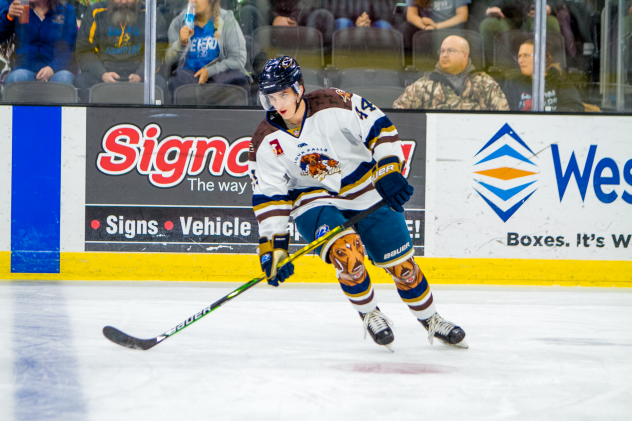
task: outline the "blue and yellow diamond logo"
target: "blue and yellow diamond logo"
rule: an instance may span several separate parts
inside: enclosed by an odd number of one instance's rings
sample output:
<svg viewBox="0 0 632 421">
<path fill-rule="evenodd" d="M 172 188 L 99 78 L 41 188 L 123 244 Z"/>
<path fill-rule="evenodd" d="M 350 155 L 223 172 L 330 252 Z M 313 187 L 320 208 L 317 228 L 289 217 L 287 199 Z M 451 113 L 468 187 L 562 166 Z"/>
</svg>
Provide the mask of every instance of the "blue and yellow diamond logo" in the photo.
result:
<svg viewBox="0 0 632 421">
<path fill-rule="evenodd" d="M 473 175 L 476 191 L 505 223 L 531 196 L 538 188 L 540 172 L 536 163 L 537 156 L 509 125 L 505 124 L 486 144 L 474 157 Z"/>
</svg>

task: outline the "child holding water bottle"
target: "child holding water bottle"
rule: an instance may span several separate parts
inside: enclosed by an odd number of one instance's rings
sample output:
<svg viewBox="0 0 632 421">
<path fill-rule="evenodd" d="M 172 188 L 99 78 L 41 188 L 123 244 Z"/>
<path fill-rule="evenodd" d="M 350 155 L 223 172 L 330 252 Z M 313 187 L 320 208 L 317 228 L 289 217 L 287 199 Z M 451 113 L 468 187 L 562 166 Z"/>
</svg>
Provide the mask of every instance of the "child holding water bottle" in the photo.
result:
<svg viewBox="0 0 632 421">
<path fill-rule="evenodd" d="M 173 91 L 184 84 L 201 84 L 209 82 L 238 85 L 245 87 L 249 86 L 250 78 L 245 68 L 246 64 L 246 51 L 245 40 L 240 28 L 232 12 L 220 8 L 218 0 L 191 0 L 185 10 L 172 21 L 169 30 L 169 47 L 166 53 L 165 60 L 167 65 L 175 68 L 169 80 L 170 87 Z"/>
</svg>

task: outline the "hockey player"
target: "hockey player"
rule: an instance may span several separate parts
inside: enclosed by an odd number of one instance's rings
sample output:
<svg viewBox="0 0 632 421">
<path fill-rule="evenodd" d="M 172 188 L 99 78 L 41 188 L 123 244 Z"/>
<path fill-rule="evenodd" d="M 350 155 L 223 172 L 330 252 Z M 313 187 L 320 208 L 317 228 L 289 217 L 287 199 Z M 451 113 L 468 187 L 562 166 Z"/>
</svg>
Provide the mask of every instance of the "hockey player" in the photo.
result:
<svg viewBox="0 0 632 421">
<path fill-rule="evenodd" d="M 436 338 L 449 345 L 467 348 L 464 330 L 438 316 L 428 283 L 414 259 L 414 249 L 403 214 L 403 206 L 411 197 L 413 190 L 401 173 L 404 157 L 396 129 L 383 112 L 365 98 L 336 89 L 322 89 L 305 95 L 300 67 L 293 58 L 287 56 L 267 61 L 259 78 L 259 98 L 267 113 L 266 118 L 258 127 L 251 141 L 249 155 L 249 170 L 254 189 L 253 206 L 259 225 L 259 253 L 261 266 L 267 276 L 269 284 L 276 286 L 294 273 L 294 267 L 290 262 L 277 271 L 277 264 L 288 256 L 290 238 L 287 228 L 289 217 L 293 217 L 300 233 L 309 243 L 383 199 L 388 204 L 330 240 L 316 251 L 325 262 L 333 265 L 343 291 L 363 320 L 365 330 L 377 344 L 391 348 L 394 337 L 391 327 L 392 323 L 379 309 L 364 261 L 365 250 L 374 265 L 383 268 L 391 274 L 401 297 L 413 314 L 428 331 L 430 344 Z"/>
</svg>

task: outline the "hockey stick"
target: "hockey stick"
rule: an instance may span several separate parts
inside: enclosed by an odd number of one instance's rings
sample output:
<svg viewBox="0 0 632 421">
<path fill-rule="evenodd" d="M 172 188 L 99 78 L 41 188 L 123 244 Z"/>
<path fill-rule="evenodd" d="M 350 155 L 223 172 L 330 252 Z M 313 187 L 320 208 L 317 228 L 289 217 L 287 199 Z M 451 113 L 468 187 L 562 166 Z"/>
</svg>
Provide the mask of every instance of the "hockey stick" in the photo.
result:
<svg viewBox="0 0 632 421">
<path fill-rule="evenodd" d="M 209 306 L 200 311 L 166 332 L 156 337 L 149 339 L 139 339 L 131 336 L 111 326 L 107 326 L 103 328 L 103 333 L 106 338 L 115 343 L 125 347 L 134 349 L 147 350 L 182 330 L 218 308 L 225 303 L 229 301 L 266 279 L 265 274 L 248 282 Z M 368 209 L 357 214 L 341 225 L 335 228 L 323 236 L 317 239 L 277 264 L 279 269 L 286 264 L 293 261 L 323 244 L 337 234 L 354 225 L 386 204 L 383 200 Z"/>
</svg>

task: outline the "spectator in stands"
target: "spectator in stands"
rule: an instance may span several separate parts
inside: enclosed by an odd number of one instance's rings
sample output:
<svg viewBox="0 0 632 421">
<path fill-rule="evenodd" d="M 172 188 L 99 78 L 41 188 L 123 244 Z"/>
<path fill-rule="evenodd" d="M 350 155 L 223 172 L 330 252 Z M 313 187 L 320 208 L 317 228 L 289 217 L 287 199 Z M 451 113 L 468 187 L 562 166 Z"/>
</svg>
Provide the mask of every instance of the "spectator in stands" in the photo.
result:
<svg viewBox="0 0 632 421">
<path fill-rule="evenodd" d="M 81 24 L 81 20 L 82 20 L 87 8 L 90 4 L 98 2 L 98 0 L 65 0 L 67 4 L 74 6 L 77 22 L 77 27 L 79 28 Z"/>
<path fill-rule="evenodd" d="M 347 7 L 340 11 L 341 15 L 336 18 L 336 30 L 351 27 L 372 27 L 392 29 L 392 24 L 386 19 L 392 14 L 392 10 L 388 10 L 390 3 L 382 0 L 367 1 L 363 0 L 354 0 L 347 2 Z"/>
<path fill-rule="evenodd" d="M 481 23 L 479 29 L 483 39 L 487 62 L 492 63 L 495 36 L 511 29 L 521 29 L 527 31 L 534 31 L 535 4 L 530 0 L 497 0 L 493 5 L 486 10 L 486 17 Z M 547 4 L 546 9 L 547 18 L 546 21 L 546 30 L 560 33 L 560 26 L 557 18 L 551 15 L 551 8 Z"/>
<path fill-rule="evenodd" d="M 401 30 L 404 36 L 404 43 L 407 50 L 412 49 L 412 39 L 415 33 L 420 30 L 424 31 L 451 28 L 462 26 L 468 19 L 468 5 L 472 0 L 406 0 L 406 21 L 402 26 Z"/>
<path fill-rule="evenodd" d="M 169 28 L 169 39 L 170 45 L 165 57 L 166 64 L 170 69 L 173 64 L 178 64 L 175 72 L 169 80 L 172 91 L 185 84 L 221 83 L 249 87 L 250 77 L 245 69 L 247 52 L 244 37 L 232 11 L 228 11 L 220 8 L 219 0 L 193 0 L 197 5 L 193 31 L 184 24 L 185 10 L 173 20 Z"/>
<path fill-rule="evenodd" d="M 298 18 L 299 12 L 298 5 L 296 0 L 277 0 L 272 2 L 272 26 L 298 26 Z"/>
<path fill-rule="evenodd" d="M 273 1 L 274 9 L 274 15 L 289 16 L 290 20 L 299 24 L 315 28 L 323 34 L 323 41 L 326 51 L 331 45 L 333 32 L 340 29 L 354 27 L 372 27 L 393 29 L 389 19 L 393 14 L 394 3 L 390 0 L 300 0 L 278 0 Z M 281 12 L 279 6 L 284 4 L 293 5 L 291 14 Z M 275 16 L 274 25 L 282 19 Z M 290 6 L 285 8 L 290 10 Z"/>
<path fill-rule="evenodd" d="M 300 26 L 305 26 L 313 28 L 321 32 L 323 39 L 325 50 L 329 50 L 331 46 L 333 34 L 336 29 L 335 22 L 335 17 L 338 9 L 348 3 L 344 1 L 312 0 L 277 0 L 275 3 L 275 14 L 282 14 L 280 5 L 285 3 L 294 5 L 291 10 L 291 20 L 295 21 Z"/>
<path fill-rule="evenodd" d="M 134 0 L 108 0 L 90 5 L 85 14 L 78 36 L 76 57 L 82 72 L 75 78 L 75 85 L 79 90 L 79 96 L 82 101 L 87 102 L 89 97 L 89 89 L 94 85 L 100 83 L 132 82 L 139 83 L 143 81 L 144 73 L 145 15 L 145 3 Z M 166 34 L 166 26 L 162 18 L 158 15 L 156 29 L 157 43 L 163 42 Z M 155 84 L 161 87 L 166 97 L 168 93 L 166 81 L 160 75 L 156 75 Z M 157 53 L 156 64 L 156 71 L 160 66 L 160 58 Z"/>
<path fill-rule="evenodd" d="M 21 24 L 18 19 L 25 11 L 19 0 L 14 1 L 4 0 L 0 5 L 0 42 L 8 41 L 15 33 L 15 41 L 16 47 L 12 66 L 13 70 L 8 76 L 4 83 L 10 83 L 24 81 L 48 81 L 64 83 L 72 85 L 75 77 L 69 70 L 75 46 L 77 31 L 75 12 L 73 7 L 58 0 L 36 0 L 31 2 L 31 6 L 28 10 L 29 16 L 29 23 Z"/>
<path fill-rule="evenodd" d="M 268 18 L 270 11 L 270 7 L 269 0 L 222 0 L 220 7 L 224 6 L 225 10 L 232 10 L 237 21 L 244 36 L 251 36 L 254 31 L 260 27 L 270 25 Z M 186 7 L 186 2 L 182 7 L 178 7 L 176 10 L 180 11 L 184 7 Z"/>
<path fill-rule="evenodd" d="M 532 40 L 527 40 L 520 47 L 518 55 L 519 70 L 508 72 L 502 88 L 506 96 L 512 111 L 532 111 L 532 87 L 534 44 Z M 564 74 L 558 63 L 554 63 L 551 53 L 546 53 L 546 64 L 544 101 L 545 111 L 556 111 L 583 112 L 584 108 L 578 92 Z"/>
<path fill-rule="evenodd" d="M 470 46 L 464 38 L 456 36 L 449 36 L 443 41 L 440 51 L 440 57 L 435 70 L 427 73 L 411 85 L 407 87 L 405 91 L 393 104 L 393 108 L 412 109 L 469 110 L 489 110 L 508 111 L 509 107 L 506 97 L 495 80 L 484 72 L 476 72 L 469 58 Z"/>
</svg>

